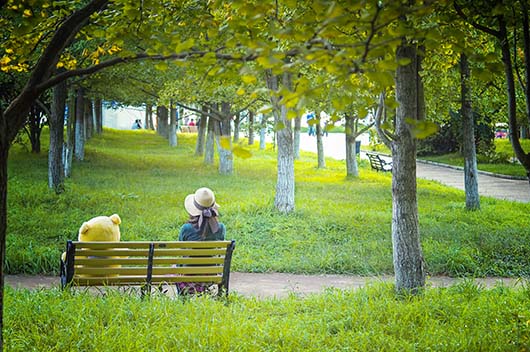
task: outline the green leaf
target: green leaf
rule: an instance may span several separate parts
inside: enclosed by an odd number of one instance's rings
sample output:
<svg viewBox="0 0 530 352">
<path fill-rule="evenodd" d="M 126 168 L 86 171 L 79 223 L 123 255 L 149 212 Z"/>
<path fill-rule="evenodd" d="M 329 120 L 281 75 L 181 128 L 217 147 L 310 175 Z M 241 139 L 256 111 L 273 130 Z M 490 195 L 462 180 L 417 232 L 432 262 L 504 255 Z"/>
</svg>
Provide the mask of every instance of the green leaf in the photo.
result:
<svg viewBox="0 0 530 352">
<path fill-rule="evenodd" d="M 298 117 L 298 115 L 297 111 L 293 110 L 289 110 L 286 115 L 287 119 L 293 119 Z"/>
<path fill-rule="evenodd" d="M 405 121 L 410 127 L 411 132 L 414 137 L 418 139 L 423 139 L 437 132 L 439 128 L 437 124 L 433 122 L 425 120 L 417 120 L 410 118 L 406 118 Z"/>
<path fill-rule="evenodd" d="M 249 150 L 239 146 L 235 146 L 232 151 L 235 156 L 245 159 L 252 157 L 252 153 Z"/>
<path fill-rule="evenodd" d="M 223 135 L 220 139 L 220 145 L 223 149 L 228 150 L 232 149 L 231 148 L 231 141 L 230 137 L 224 136 Z"/>
<path fill-rule="evenodd" d="M 164 72 L 168 70 L 168 65 L 166 61 L 162 61 L 158 63 L 155 66 L 156 69 Z"/>
<path fill-rule="evenodd" d="M 244 83 L 249 84 L 253 84 L 257 82 L 257 78 L 253 75 L 248 75 L 242 75 L 241 78 Z"/>
<path fill-rule="evenodd" d="M 280 121 L 281 122 L 277 122 L 274 127 L 274 131 L 278 131 L 284 129 L 286 127 L 284 123 Z"/>
</svg>

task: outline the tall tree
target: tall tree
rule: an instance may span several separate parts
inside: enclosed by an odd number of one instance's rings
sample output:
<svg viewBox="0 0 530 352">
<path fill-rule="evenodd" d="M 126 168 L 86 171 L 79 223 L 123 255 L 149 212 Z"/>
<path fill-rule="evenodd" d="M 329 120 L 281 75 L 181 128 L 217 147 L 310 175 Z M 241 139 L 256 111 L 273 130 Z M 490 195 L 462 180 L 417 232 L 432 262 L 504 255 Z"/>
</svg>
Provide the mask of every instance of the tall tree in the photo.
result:
<svg viewBox="0 0 530 352">
<path fill-rule="evenodd" d="M 65 112 L 67 92 L 66 82 L 61 82 L 53 88 L 53 95 L 51 116 L 49 120 L 50 140 L 48 160 L 48 184 L 49 188 L 54 190 L 56 194 L 61 194 L 64 190 L 63 150 L 64 138 Z"/>
</svg>

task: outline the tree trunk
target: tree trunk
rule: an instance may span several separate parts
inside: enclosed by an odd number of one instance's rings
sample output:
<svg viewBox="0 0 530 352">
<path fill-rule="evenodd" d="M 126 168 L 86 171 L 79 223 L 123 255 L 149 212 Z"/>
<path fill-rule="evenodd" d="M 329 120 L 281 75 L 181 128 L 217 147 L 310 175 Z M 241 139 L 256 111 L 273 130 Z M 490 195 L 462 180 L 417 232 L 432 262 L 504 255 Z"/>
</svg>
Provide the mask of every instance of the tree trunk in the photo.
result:
<svg viewBox="0 0 530 352">
<path fill-rule="evenodd" d="M 42 111 L 37 102 L 32 105 L 29 115 L 26 127 L 26 131 L 30 140 L 32 153 L 40 154 L 41 148 L 40 136 L 41 134 L 41 125 Z M 29 126 L 29 131 L 27 130 Z"/>
<path fill-rule="evenodd" d="M 168 123 L 168 111 L 167 107 L 159 105 L 158 107 L 157 105 L 157 133 L 161 136 L 167 139 L 168 137 L 168 132 L 169 128 Z"/>
<path fill-rule="evenodd" d="M 196 143 L 195 156 L 203 156 L 204 152 L 207 123 L 207 114 L 203 113 L 200 118 L 200 120 L 198 124 L 198 134 Z M 208 108 L 207 105 L 203 105 L 202 110 L 203 112 L 208 112 Z"/>
<path fill-rule="evenodd" d="M 76 97 L 72 94 L 70 94 L 68 102 L 67 130 L 66 135 L 67 140 L 63 152 L 63 166 L 65 179 L 66 178 L 70 177 L 71 173 L 73 154 L 74 154 L 75 138 L 75 124 L 76 116 L 75 118 L 76 104 Z"/>
<path fill-rule="evenodd" d="M 347 177 L 358 177 L 359 173 L 356 154 L 357 153 L 356 146 L 356 133 L 354 130 L 354 116 L 346 116 L 345 120 L 346 122 L 345 127 L 345 131 L 346 165 Z"/>
<path fill-rule="evenodd" d="M 504 19 L 500 18 L 499 21 L 499 28 L 500 28 L 498 40 L 501 47 L 502 57 L 505 72 L 508 102 L 509 135 L 513 150 L 517 158 L 521 163 L 525 169 L 530 182 L 530 154 L 525 153 L 521 145 L 518 133 L 518 126 L 516 110 L 516 97 L 515 82 L 512 63 L 511 59 L 508 35 Z"/>
<path fill-rule="evenodd" d="M 277 156 L 277 167 L 278 171 L 276 188 L 275 203 L 275 208 L 282 213 L 289 213 L 295 210 L 295 189 L 294 166 L 294 156 L 293 139 L 291 121 L 287 117 L 287 107 L 284 105 L 279 105 L 279 98 L 271 95 L 271 102 L 276 125 L 283 124 L 285 127 L 277 132 L 277 143 L 278 147 Z M 279 78 L 271 72 L 267 70 L 267 85 L 270 90 L 277 92 L 279 88 Z M 283 85 L 290 89 L 291 84 L 290 79 L 290 74 L 286 72 L 282 74 Z"/>
<path fill-rule="evenodd" d="M 316 126 L 316 130 L 317 152 L 318 164 L 317 168 L 321 169 L 326 167 L 324 151 L 323 142 L 323 133 L 321 125 L 321 121 L 318 117 L 315 126 Z M 321 113 L 317 113 L 316 116 L 319 117 Z"/>
<path fill-rule="evenodd" d="M 300 159 L 300 140 L 301 122 L 301 118 L 302 117 L 298 116 L 294 119 L 294 142 L 293 140 L 294 146 L 293 144 L 294 152 L 294 157 L 296 160 Z M 325 162 L 324 164 L 324 169 L 325 167 Z"/>
<path fill-rule="evenodd" d="M 420 239 L 418 219 L 416 180 L 416 143 L 405 120 L 411 117 L 422 118 L 422 104 L 418 98 L 423 96 L 420 76 L 419 75 L 420 63 L 416 47 L 403 43 L 397 50 L 397 61 L 411 61 L 406 65 L 399 65 L 396 74 L 396 99 L 398 106 L 396 113 L 395 130 L 396 139 L 391 145 L 393 160 L 392 191 L 393 206 L 392 223 L 393 258 L 395 274 L 396 291 L 408 291 L 415 293 L 425 285 L 424 263 Z"/>
<path fill-rule="evenodd" d="M 170 117 L 168 133 L 169 144 L 172 148 L 177 146 L 176 122 L 176 118 L 177 112 L 175 106 L 174 108 L 172 102 L 170 105 Z"/>
<path fill-rule="evenodd" d="M 266 148 L 266 122 L 267 120 L 264 114 L 261 115 L 260 132 L 260 150 L 265 150 Z"/>
<path fill-rule="evenodd" d="M 254 112 L 251 110 L 249 110 L 249 115 L 248 138 L 248 145 L 253 145 L 254 143 Z"/>
<path fill-rule="evenodd" d="M 215 126 L 216 122 L 212 117 L 208 117 L 207 130 L 207 134 L 205 148 L 204 159 L 204 163 L 209 165 L 213 165 L 214 163 L 215 136 Z"/>
<path fill-rule="evenodd" d="M 144 125 L 146 129 L 149 129 L 154 130 L 154 126 L 153 122 L 152 115 L 153 106 L 150 104 L 146 104 L 145 116 L 145 120 Z"/>
<path fill-rule="evenodd" d="M 94 131 L 94 124 L 95 126 L 94 119 L 93 108 L 93 104 L 92 100 L 86 98 L 85 103 L 85 117 L 86 125 L 85 123 L 86 129 L 86 136 L 85 134 L 86 140 L 87 140 L 93 137 Z"/>
<path fill-rule="evenodd" d="M 85 105 L 84 92 L 83 88 L 78 88 L 77 91 L 75 115 L 76 113 L 75 124 L 75 150 L 74 148 L 75 159 L 79 161 L 84 161 L 85 133 L 85 117 L 84 119 Z"/>
<path fill-rule="evenodd" d="M 474 122 L 471 103 L 471 92 L 469 87 L 470 71 L 467 56 L 462 53 L 460 57 L 461 89 L 461 110 L 463 129 L 462 138 L 464 162 L 464 174 L 466 201 L 466 208 L 469 210 L 475 210 L 480 208 L 480 202 L 478 186 L 478 176 L 474 130 Z"/>
<path fill-rule="evenodd" d="M 53 88 L 53 98 L 51 115 L 49 121 L 50 140 L 48 160 L 48 178 L 49 188 L 54 190 L 57 195 L 64 191 L 64 179 L 63 160 L 64 128 L 64 116 L 66 101 L 67 90 L 66 86 L 66 82 L 61 82 Z"/>
<path fill-rule="evenodd" d="M 10 141 L 5 132 L 7 129 L 7 122 L 2 112 L 0 110 L 0 243 L 2 244 L 0 248 L 0 263 L 5 263 L 6 253 L 7 214 L 7 190 L 8 176 L 7 171 L 8 157 L 8 153 L 10 145 Z M 0 351 L 3 351 L 3 334 L 4 288 L 5 281 L 4 274 L 4 265 L 0 265 Z"/>
<path fill-rule="evenodd" d="M 234 119 L 234 129 L 233 138 L 233 142 L 236 143 L 239 141 L 240 128 L 241 120 L 241 113 L 237 113 Z"/>
<path fill-rule="evenodd" d="M 222 147 L 218 148 L 219 154 L 219 173 L 225 175 L 229 175 L 233 174 L 233 158 L 231 136 L 230 115 L 231 117 L 231 104 L 224 102 L 221 105 L 221 110 L 223 117 L 220 126 L 221 137 L 224 141 L 223 144 L 226 148 Z"/>
<path fill-rule="evenodd" d="M 101 135 L 103 131 L 103 121 L 102 104 L 102 100 L 99 98 L 94 100 L 95 123 L 95 130 L 98 135 Z"/>
</svg>

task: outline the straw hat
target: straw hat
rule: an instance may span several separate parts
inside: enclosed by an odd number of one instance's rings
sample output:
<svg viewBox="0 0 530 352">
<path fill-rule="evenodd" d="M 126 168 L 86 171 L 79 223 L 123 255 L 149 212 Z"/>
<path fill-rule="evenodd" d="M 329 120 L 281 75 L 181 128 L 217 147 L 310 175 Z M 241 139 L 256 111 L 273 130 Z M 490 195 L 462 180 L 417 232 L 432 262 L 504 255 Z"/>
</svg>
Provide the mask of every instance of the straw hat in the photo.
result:
<svg viewBox="0 0 530 352">
<path fill-rule="evenodd" d="M 195 194 L 190 194 L 186 196 L 184 204 L 185 208 L 190 215 L 195 216 L 199 216 L 202 212 L 203 209 L 199 209 L 198 207 L 208 208 L 212 207 L 216 210 L 219 206 L 215 201 L 215 196 L 212 190 L 205 187 L 203 187 L 196 190 Z"/>
</svg>

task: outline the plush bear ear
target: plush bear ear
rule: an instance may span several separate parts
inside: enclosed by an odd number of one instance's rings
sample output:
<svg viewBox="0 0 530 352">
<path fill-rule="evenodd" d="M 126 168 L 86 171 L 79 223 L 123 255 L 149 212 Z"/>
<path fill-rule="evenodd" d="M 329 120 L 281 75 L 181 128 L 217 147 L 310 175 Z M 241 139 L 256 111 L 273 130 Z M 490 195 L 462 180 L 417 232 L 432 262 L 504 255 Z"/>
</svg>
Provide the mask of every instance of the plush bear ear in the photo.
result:
<svg viewBox="0 0 530 352">
<path fill-rule="evenodd" d="M 89 230 L 90 226 L 88 222 L 84 222 L 81 227 L 79 231 L 79 235 L 84 234 Z"/>
<path fill-rule="evenodd" d="M 121 224 L 121 219 L 118 214 L 114 214 L 110 216 L 110 220 L 111 219 L 113 223 L 118 225 Z"/>
</svg>

